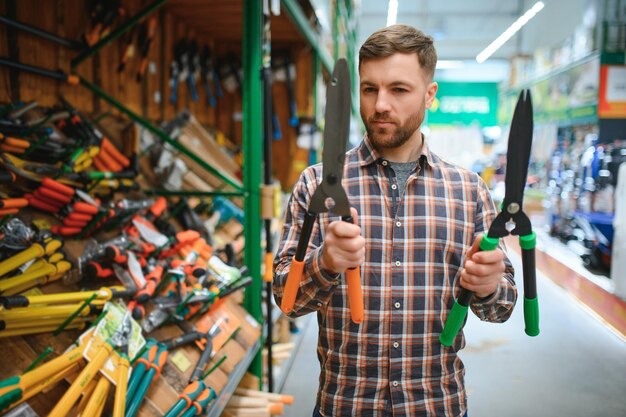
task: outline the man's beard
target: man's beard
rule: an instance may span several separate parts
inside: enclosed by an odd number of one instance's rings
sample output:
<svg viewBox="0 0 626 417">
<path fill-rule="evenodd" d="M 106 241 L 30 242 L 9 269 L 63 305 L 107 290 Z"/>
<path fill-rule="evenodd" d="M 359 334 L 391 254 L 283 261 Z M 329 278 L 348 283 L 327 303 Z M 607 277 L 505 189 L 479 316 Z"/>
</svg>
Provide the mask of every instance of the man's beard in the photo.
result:
<svg viewBox="0 0 626 417">
<path fill-rule="evenodd" d="M 383 114 L 377 113 L 366 120 L 362 115 L 369 139 L 374 148 L 378 151 L 382 149 L 392 149 L 404 145 L 421 125 L 424 119 L 424 111 L 422 110 L 410 116 L 405 123 L 400 125 L 398 121 L 390 118 L 387 114 Z M 374 121 L 388 121 L 394 124 L 388 128 L 378 128 L 374 126 Z"/>
</svg>

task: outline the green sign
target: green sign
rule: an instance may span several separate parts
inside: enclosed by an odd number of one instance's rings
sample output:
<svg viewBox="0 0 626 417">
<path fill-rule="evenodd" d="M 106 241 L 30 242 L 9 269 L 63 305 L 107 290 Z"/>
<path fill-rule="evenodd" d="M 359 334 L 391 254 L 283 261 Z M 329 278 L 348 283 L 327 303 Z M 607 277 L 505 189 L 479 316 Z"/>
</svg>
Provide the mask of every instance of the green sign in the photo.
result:
<svg viewBox="0 0 626 417">
<path fill-rule="evenodd" d="M 473 83 L 451 82 L 438 82 L 439 88 L 435 99 L 431 108 L 428 112 L 428 125 L 468 125 L 477 124 L 483 126 L 497 126 L 498 83 Z"/>
</svg>

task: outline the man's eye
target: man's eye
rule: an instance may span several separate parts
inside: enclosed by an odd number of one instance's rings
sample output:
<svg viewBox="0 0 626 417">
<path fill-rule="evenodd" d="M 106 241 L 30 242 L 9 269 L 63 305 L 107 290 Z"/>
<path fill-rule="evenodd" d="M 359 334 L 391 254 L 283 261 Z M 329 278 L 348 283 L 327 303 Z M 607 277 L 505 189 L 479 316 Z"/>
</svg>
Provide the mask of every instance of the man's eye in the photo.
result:
<svg viewBox="0 0 626 417">
<path fill-rule="evenodd" d="M 409 90 L 403 89 L 405 88 L 401 88 L 397 87 L 399 88 L 395 88 L 392 90 L 396 93 L 404 93 L 408 91 Z"/>
<path fill-rule="evenodd" d="M 365 93 L 368 93 L 375 92 L 375 88 L 371 87 L 366 87 L 361 90 Z"/>
</svg>

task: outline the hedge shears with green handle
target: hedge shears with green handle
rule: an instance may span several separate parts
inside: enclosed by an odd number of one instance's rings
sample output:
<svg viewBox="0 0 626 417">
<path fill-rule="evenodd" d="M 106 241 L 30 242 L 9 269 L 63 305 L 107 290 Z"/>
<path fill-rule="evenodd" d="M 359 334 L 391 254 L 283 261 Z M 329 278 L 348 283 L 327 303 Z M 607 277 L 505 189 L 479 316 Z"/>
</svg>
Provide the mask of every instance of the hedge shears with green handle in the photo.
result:
<svg viewBox="0 0 626 417">
<path fill-rule="evenodd" d="M 324 142 L 322 160 L 322 180 L 312 196 L 305 216 L 296 250 L 287 279 L 281 304 L 281 308 L 284 313 L 288 313 L 292 311 L 302 277 L 304 266 L 304 260 L 315 221 L 319 213 L 331 211 L 341 217 L 343 221 L 352 223 L 349 201 L 341 182 L 343 175 L 346 147 L 349 133 L 351 106 L 350 78 L 348 65 L 346 59 L 339 59 L 336 63 L 332 76 L 331 82 L 327 88 L 327 102 L 325 114 Z M 354 323 L 360 323 L 363 319 L 364 313 L 359 267 L 345 271 L 351 317 Z M 326 202 L 330 199 L 334 200 L 332 208 L 328 207 Z"/>
<path fill-rule="evenodd" d="M 487 234 L 480 243 L 480 250 L 486 251 L 495 249 L 498 245 L 500 239 L 510 234 L 519 236 L 520 245 L 522 250 L 522 259 L 524 283 L 524 307 L 525 329 L 526 334 L 530 336 L 537 336 L 539 332 L 539 312 L 536 287 L 535 252 L 536 236 L 532 229 L 531 223 L 527 215 L 522 211 L 524 190 L 526 181 L 531 149 L 533 129 L 533 117 L 530 90 L 522 90 L 516 105 L 509 134 L 505 183 L 505 195 L 502 205 L 502 210 L 496 217 L 490 227 Z M 448 317 L 439 341 L 446 346 L 451 346 L 465 320 L 470 302 L 474 293 L 461 287 L 459 295 Z"/>
</svg>

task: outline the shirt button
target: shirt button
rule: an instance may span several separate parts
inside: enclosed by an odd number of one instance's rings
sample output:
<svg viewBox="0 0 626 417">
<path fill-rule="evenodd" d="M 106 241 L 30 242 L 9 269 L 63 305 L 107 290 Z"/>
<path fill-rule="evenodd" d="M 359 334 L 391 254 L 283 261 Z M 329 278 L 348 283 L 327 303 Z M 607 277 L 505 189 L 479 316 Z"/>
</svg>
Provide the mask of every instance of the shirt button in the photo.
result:
<svg viewBox="0 0 626 417">
<path fill-rule="evenodd" d="M 398 309 L 401 307 L 401 303 L 399 302 L 395 302 L 394 305 L 395 308 Z"/>
<path fill-rule="evenodd" d="M 320 302 L 318 302 L 317 305 L 317 307 L 322 307 L 322 303 Z"/>
<path fill-rule="evenodd" d="M 397 189 L 397 185 L 396 184 L 392 184 L 391 187 L 394 191 L 395 190 Z"/>
<path fill-rule="evenodd" d="M 389 163 L 385 160 L 383 160 L 382 163 L 383 166 L 387 166 L 388 164 Z"/>
<path fill-rule="evenodd" d="M 393 345 L 393 347 L 397 349 L 399 347 L 399 343 L 398 342 L 394 342 Z"/>
<path fill-rule="evenodd" d="M 396 261 L 395 264 L 395 265 L 399 267 L 400 265 L 401 267 L 401 262 L 400 261 Z"/>
<path fill-rule="evenodd" d="M 400 221 L 397 221 L 396 224 L 397 227 L 401 227 L 401 225 L 402 225 Z"/>
<path fill-rule="evenodd" d="M 395 388 L 396 387 L 399 385 L 398 381 L 393 381 L 392 384 Z"/>
</svg>

